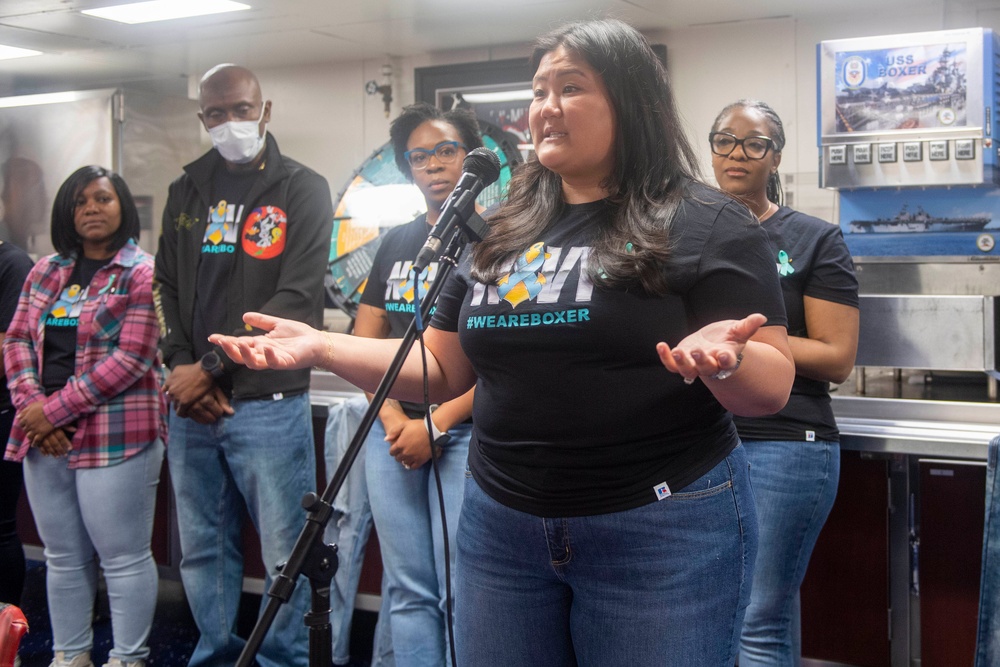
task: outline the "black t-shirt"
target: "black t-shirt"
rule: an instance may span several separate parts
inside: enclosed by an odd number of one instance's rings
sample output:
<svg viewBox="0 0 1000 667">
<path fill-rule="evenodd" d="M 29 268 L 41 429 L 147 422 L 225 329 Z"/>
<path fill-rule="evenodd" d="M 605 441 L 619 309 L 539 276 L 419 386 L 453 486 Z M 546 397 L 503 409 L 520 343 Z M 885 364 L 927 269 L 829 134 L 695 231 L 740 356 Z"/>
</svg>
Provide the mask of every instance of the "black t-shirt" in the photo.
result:
<svg viewBox="0 0 1000 667">
<path fill-rule="evenodd" d="M 377 251 L 360 303 L 385 311 L 390 328 L 389 338 L 402 338 L 414 317 L 416 298 L 419 294 L 421 304 L 437 276 L 439 264 L 436 260 L 429 264 L 418 281 L 414 281 L 411 269 L 414 260 L 427 239 L 430 229 L 426 221 L 426 215 L 421 215 L 409 223 L 394 228 L 385 234 Z M 401 402 L 404 412 L 413 419 L 421 416 L 425 412 L 421 403 Z"/>
<path fill-rule="evenodd" d="M 94 275 L 112 259 L 90 259 L 81 256 L 75 264 L 67 285 L 49 311 L 45 318 L 44 354 L 41 381 L 47 396 L 63 388 L 68 380 L 75 373 L 75 354 L 77 343 L 78 318 L 87 299 L 96 298 L 103 285 L 90 285 Z"/>
<path fill-rule="evenodd" d="M 421 303 L 437 276 L 438 261 L 431 262 L 415 285 L 411 270 L 413 262 L 426 240 L 430 231 L 425 215 L 421 215 L 409 223 L 393 228 L 385 234 L 376 253 L 360 303 L 385 310 L 390 327 L 389 338 L 402 338 L 414 316 L 415 290 L 419 289 Z"/>
<path fill-rule="evenodd" d="M 6 332 L 16 311 L 19 299 L 25 280 L 33 265 L 32 261 L 26 252 L 14 244 L 0 241 L 0 332 Z M 0 411 L 6 411 L 12 407 L 5 376 L 0 386 Z"/>
<path fill-rule="evenodd" d="M 768 234 L 787 313 L 789 336 L 808 337 L 803 300 L 804 296 L 854 307 L 859 307 L 858 286 L 851 256 L 838 226 L 782 206 L 775 214 L 761 224 Z M 789 400 L 784 409 L 774 415 L 755 418 L 734 418 L 741 437 L 746 440 L 839 441 L 839 434 L 832 408 L 828 383 L 796 375 Z"/>
<path fill-rule="evenodd" d="M 700 381 L 690 385 L 663 367 L 654 348 L 660 340 L 672 345 L 707 323 L 761 312 L 771 325 L 785 325 L 784 311 L 765 233 L 731 197 L 694 183 L 673 222 L 671 256 L 663 268 L 672 293 L 662 297 L 647 296 L 638 288 L 613 290 L 595 287 L 583 272 L 596 231 L 607 223 L 613 205 L 604 201 L 566 207 L 563 215 L 546 234 L 517 258 L 510 274 L 489 288 L 470 279 L 467 261 L 451 276 L 439 300 L 433 326 L 457 333 L 477 375 L 473 441 L 469 457 L 472 474 L 487 493 L 509 507 L 540 516 L 576 516 L 616 512 L 644 505 L 660 497 L 654 488 L 666 483 L 671 491 L 678 491 L 710 470 L 739 443 L 731 417 Z"/>
<path fill-rule="evenodd" d="M 215 173 L 213 179 L 213 204 L 206 213 L 208 222 L 203 240 L 197 278 L 192 333 L 195 356 L 199 358 L 213 348 L 206 338 L 213 333 L 229 333 L 225 325 L 228 304 L 227 289 L 240 239 L 240 227 L 244 218 L 244 202 L 259 172 L 233 173 L 221 166 Z"/>
</svg>

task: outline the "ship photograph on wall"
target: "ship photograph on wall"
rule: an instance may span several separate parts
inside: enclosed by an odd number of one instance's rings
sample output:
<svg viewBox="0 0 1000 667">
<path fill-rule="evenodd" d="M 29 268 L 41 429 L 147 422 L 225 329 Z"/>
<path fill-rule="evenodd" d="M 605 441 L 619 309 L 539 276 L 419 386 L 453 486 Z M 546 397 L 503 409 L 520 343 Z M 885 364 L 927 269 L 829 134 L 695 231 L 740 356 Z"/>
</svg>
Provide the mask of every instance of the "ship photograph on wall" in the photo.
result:
<svg viewBox="0 0 1000 667">
<path fill-rule="evenodd" d="M 897 48 L 838 53 L 836 108 L 836 133 L 872 132 L 926 128 L 961 127 L 966 126 L 967 82 L 967 61 L 965 43 L 951 44 L 928 44 Z"/>
<path fill-rule="evenodd" d="M 895 233 L 979 231 L 992 221 L 992 214 L 986 213 L 956 217 L 942 217 L 933 215 L 924 210 L 923 206 L 918 205 L 914 211 L 910 211 L 905 203 L 899 213 L 891 218 L 879 218 L 875 220 L 851 220 L 849 224 L 849 232 L 854 233 Z"/>
<path fill-rule="evenodd" d="M 994 188 L 956 189 L 949 190 L 884 189 L 852 192 L 850 197 L 840 197 L 840 212 L 841 228 L 852 255 L 856 257 L 935 257 L 948 256 L 971 257 L 1000 256 L 1000 190 Z"/>
</svg>

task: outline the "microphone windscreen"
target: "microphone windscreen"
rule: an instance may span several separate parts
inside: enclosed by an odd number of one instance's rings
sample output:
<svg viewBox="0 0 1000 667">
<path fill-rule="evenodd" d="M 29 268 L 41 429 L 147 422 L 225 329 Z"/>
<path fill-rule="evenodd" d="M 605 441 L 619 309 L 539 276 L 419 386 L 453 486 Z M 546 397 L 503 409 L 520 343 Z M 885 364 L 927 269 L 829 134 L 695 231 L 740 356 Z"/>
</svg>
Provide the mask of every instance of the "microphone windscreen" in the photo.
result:
<svg viewBox="0 0 1000 667">
<path fill-rule="evenodd" d="M 485 186 L 492 184 L 499 178 L 501 166 L 498 156 L 492 151 L 484 147 L 479 147 L 474 149 L 468 154 L 463 162 L 463 171 L 472 173 L 479 177 Z"/>
</svg>

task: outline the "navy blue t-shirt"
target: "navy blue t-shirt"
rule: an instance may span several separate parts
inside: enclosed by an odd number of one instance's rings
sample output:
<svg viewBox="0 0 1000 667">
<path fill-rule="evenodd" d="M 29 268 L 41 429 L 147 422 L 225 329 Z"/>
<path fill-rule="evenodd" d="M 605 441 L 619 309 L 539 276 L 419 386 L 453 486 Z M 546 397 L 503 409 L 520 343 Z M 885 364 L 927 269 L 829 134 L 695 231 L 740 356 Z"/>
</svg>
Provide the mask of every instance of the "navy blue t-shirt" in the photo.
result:
<svg viewBox="0 0 1000 667">
<path fill-rule="evenodd" d="M 393 228 L 384 235 L 376 254 L 360 303 L 385 311 L 390 328 L 389 338 L 402 338 L 414 317 L 416 302 L 422 303 L 438 274 L 439 262 L 433 260 L 416 281 L 411 270 L 412 264 L 426 240 L 431 229 L 426 220 L 426 215 L 421 215 L 409 223 Z M 424 412 L 423 404 L 401 401 L 400 404 L 406 414 L 412 418 L 420 417 Z"/>
<path fill-rule="evenodd" d="M 671 255 L 663 268 L 671 293 L 661 297 L 645 295 L 641 289 L 608 289 L 595 286 L 585 275 L 590 246 L 599 228 L 608 224 L 613 205 L 605 201 L 567 206 L 562 217 L 516 259 L 508 275 L 489 288 L 471 279 L 466 261 L 445 285 L 432 326 L 457 333 L 477 376 L 473 439 L 468 460 L 475 479 L 491 497 L 514 509 L 546 517 L 593 515 L 626 510 L 656 501 L 661 484 L 676 492 L 708 472 L 739 443 L 731 417 L 700 381 L 690 385 L 663 367 L 654 348 L 661 340 L 673 345 L 700 327 L 715 321 L 763 313 L 771 325 L 785 325 L 784 311 L 766 234 L 744 208 L 727 195 L 701 185 L 692 185 L 673 223 Z"/>
<path fill-rule="evenodd" d="M 768 235 L 786 309 L 790 336 L 808 338 L 803 297 L 810 297 L 857 308 L 859 304 L 858 283 L 854 271 L 852 258 L 838 226 L 782 206 L 775 214 L 761 223 Z M 828 383 L 796 375 L 788 403 L 778 414 L 755 418 L 734 418 L 739 434 L 744 440 L 839 441 L 839 434 L 832 408 Z"/>
<path fill-rule="evenodd" d="M 437 276 L 439 265 L 437 261 L 431 262 L 418 280 L 414 280 L 411 269 L 413 262 L 426 240 L 431 229 L 426 222 L 426 215 L 420 215 L 409 223 L 393 228 L 384 235 L 374 259 L 360 303 L 385 310 L 390 327 L 389 338 L 402 338 L 414 316 L 415 306 L 418 297 L 423 300 Z"/>
<path fill-rule="evenodd" d="M 103 285 L 91 285 L 92 279 L 97 272 L 112 259 L 90 259 L 82 257 L 76 261 L 68 283 L 45 317 L 44 353 L 41 380 L 45 393 L 49 395 L 63 388 L 68 380 L 75 373 L 75 355 L 77 343 L 77 335 L 78 317 L 86 301 L 96 297 Z"/>
</svg>

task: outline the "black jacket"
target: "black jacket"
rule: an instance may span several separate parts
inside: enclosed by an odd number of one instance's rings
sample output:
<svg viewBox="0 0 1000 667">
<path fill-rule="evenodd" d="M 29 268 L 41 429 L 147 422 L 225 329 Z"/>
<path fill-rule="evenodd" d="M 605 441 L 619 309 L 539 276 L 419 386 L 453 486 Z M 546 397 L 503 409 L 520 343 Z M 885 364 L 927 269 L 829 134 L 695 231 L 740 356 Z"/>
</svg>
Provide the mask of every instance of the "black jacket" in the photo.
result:
<svg viewBox="0 0 1000 667">
<path fill-rule="evenodd" d="M 239 241 L 227 288 L 226 334 L 248 335 L 242 316 L 246 311 L 256 311 L 321 326 L 324 300 L 324 278 L 328 265 L 333 215 L 331 192 L 325 179 L 310 169 L 281 154 L 274 138 L 269 133 L 259 176 L 246 198 L 245 217 L 239 221 Z M 185 173 L 171 184 L 162 222 L 162 231 L 156 258 L 154 294 L 161 330 L 160 349 L 169 368 L 196 361 L 192 340 L 196 279 L 212 196 L 212 178 L 216 170 L 225 168 L 221 155 L 214 149 L 184 167 Z M 282 371 L 252 371 L 233 362 L 220 350 L 235 398 L 250 398 L 301 392 L 309 388 L 310 370 Z M 248 219 L 261 216 L 262 207 L 275 207 L 285 214 L 288 226 L 275 245 L 285 244 L 279 253 L 267 259 L 255 257 L 243 248 L 255 235 L 245 227 Z"/>
</svg>

